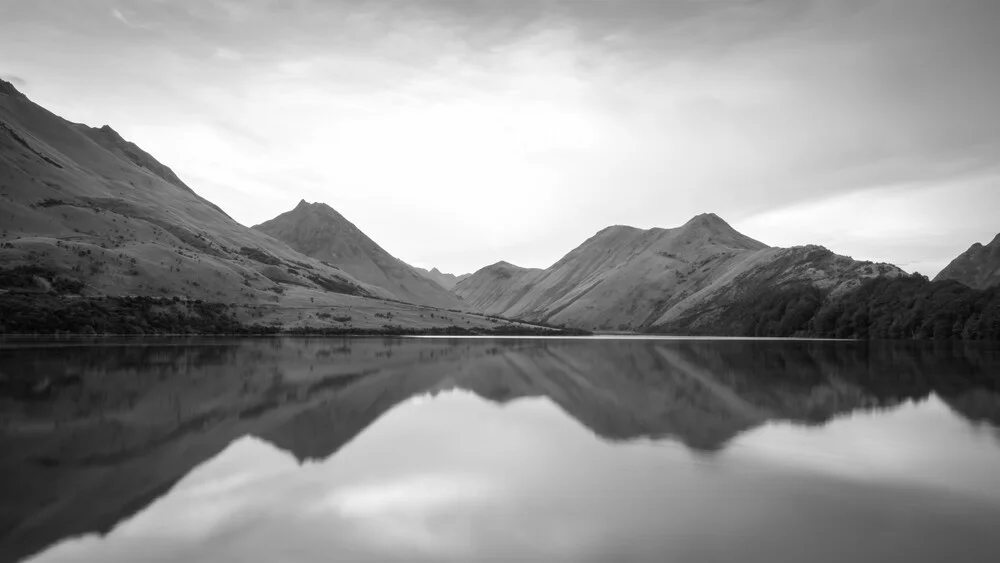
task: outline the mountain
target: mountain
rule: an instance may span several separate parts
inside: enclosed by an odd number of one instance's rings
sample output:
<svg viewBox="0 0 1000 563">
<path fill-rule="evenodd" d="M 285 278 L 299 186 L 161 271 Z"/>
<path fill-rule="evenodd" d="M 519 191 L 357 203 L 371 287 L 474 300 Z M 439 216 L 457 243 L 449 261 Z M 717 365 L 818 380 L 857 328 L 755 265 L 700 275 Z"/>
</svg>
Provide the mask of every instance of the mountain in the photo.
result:
<svg viewBox="0 0 1000 563">
<path fill-rule="evenodd" d="M 944 280 L 956 280 L 972 288 L 981 289 L 1000 284 L 1000 233 L 990 243 L 985 246 L 978 242 L 974 244 L 965 252 L 957 257 L 951 262 L 935 277 L 935 281 Z"/>
<path fill-rule="evenodd" d="M 242 226 L 182 182 L 172 170 L 107 126 L 94 128 L 64 120 L 30 101 L 9 83 L 0 84 L 0 199 L 4 266 L 24 265 L 51 271 L 83 283 L 88 293 L 106 295 L 182 296 L 193 299 L 230 302 L 275 302 L 281 283 L 342 294 L 387 297 L 390 293 L 359 281 L 339 269 L 308 258 L 266 235 Z"/>
<path fill-rule="evenodd" d="M 302 328 L 384 330 L 386 326 L 435 330 L 456 325 L 470 329 L 495 329 L 497 323 L 480 315 L 427 310 L 427 305 L 412 305 L 404 300 L 458 309 L 461 301 L 383 252 L 376 257 L 385 277 L 370 276 L 387 287 L 361 280 L 344 270 L 348 267 L 367 275 L 347 253 L 343 267 L 332 255 L 318 261 L 263 232 L 239 224 L 217 206 L 198 195 L 167 166 L 108 126 L 95 128 L 65 120 L 32 102 L 8 82 L 0 80 L 0 332 L 72 331 L 121 332 L 163 332 L 165 324 L 185 332 L 228 330 L 233 325 L 291 329 Z M 370 256 L 381 250 L 360 233 L 353 239 Z M 102 314 L 100 322 L 89 321 L 96 310 Z"/>
<path fill-rule="evenodd" d="M 466 308 L 462 302 L 439 285 L 421 274 L 414 268 L 391 255 L 330 206 L 322 203 L 308 203 L 303 199 L 295 208 L 253 228 L 283 242 L 301 253 L 324 262 L 335 264 L 357 279 L 369 284 L 388 290 L 398 300 L 447 308 Z"/>
<path fill-rule="evenodd" d="M 544 270 L 521 267 L 502 261 L 481 269 L 456 284 L 452 291 L 459 296 L 469 305 L 488 314 L 500 314 L 511 309 L 530 287 L 531 282 Z"/>
<path fill-rule="evenodd" d="M 770 248 L 750 256 L 721 275 L 713 282 L 702 287 L 674 305 L 648 326 L 659 332 L 677 332 L 726 335 L 755 335 L 736 330 L 727 320 L 746 303 L 760 303 L 777 295 L 784 295 L 786 291 L 809 291 L 811 296 L 815 296 L 817 303 L 849 296 L 868 279 L 905 277 L 905 272 L 893 265 L 860 261 L 836 254 L 822 246 L 808 245 L 789 248 Z"/>
<path fill-rule="evenodd" d="M 413 269 L 425 277 L 435 282 L 446 290 L 451 291 L 458 282 L 470 276 L 472 274 L 467 274 L 458 275 L 447 273 L 443 273 L 435 267 L 430 270 L 417 267 Z"/>
<path fill-rule="evenodd" d="M 710 309 L 730 299 L 750 282 L 776 284 L 807 282 L 828 292 L 842 292 L 858 285 L 863 278 L 903 273 L 894 266 L 861 262 L 836 255 L 821 247 L 773 248 L 740 233 L 715 214 L 700 214 L 678 228 L 645 230 L 626 226 L 612 226 L 600 231 L 546 270 L 526 269 L 503 262 L 485 267 L 456 285 L 454 293 L 485 313 L 593 329 L 637 330 L 668 324 L 688 311 Z"/>
</svg>

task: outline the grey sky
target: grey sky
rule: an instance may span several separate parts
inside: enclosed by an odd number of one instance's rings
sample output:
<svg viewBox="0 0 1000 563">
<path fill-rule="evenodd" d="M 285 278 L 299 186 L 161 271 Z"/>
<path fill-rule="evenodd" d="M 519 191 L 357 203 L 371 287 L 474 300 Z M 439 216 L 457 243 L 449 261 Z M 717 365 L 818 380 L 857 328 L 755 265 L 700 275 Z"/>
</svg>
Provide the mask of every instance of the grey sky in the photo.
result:
<svg viewBox="0 0 1000 563">
<path fill-rule="evenodd" d="M 464 273 L 501 259 L 527 266 L 547 266 L 607 224 L 674 227 L 698 212 L 714 211 L 750 236 L 775 245 L 818 243 L 857 258 L 887 261 L 931 274 L 975 241 L 989 241 L 1000 229 L 1000 3 L 993 0 L 574 1 L 492 0 L 322 2 L 314 0 L 0 0 L 0 76 L 15 77 L 26 95 L 69 120 L 110 125 L 169 165 L 191 186 L 245 224 L 256 224 L 292 207 L 301 199 L 330 203 L 392 253 L 417 265 Z"/>
</svg>

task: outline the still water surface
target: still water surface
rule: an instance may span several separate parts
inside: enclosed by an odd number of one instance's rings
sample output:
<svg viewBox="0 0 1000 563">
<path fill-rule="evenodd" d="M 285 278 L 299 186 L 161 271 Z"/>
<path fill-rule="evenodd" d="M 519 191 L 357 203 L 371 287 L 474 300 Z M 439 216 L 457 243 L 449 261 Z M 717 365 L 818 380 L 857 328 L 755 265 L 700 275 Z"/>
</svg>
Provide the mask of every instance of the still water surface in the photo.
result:
<svg viewBox="0 0 1000 563">
<path fill-rule="evenodd" d="M 4 397 L 3 449 L 0 525 L 0 557 L 36 562 L 243 561 L 994 561 L 1000 550 L 1000 390 L 1000 352 L 997 347 L 827 342 L 600 339 L 148 339 L 129 341 L 10 341 L 0 345 L 2 373 L 50 377 L 54 390 L 42 398 Z"/>
</svg>

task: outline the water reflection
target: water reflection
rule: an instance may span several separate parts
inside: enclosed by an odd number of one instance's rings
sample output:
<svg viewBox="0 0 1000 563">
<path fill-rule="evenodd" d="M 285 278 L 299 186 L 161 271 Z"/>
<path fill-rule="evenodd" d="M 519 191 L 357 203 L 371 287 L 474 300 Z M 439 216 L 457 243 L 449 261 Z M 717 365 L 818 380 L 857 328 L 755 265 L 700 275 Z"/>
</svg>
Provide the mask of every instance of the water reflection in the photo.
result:
<svg viewBox="0 0 1000 563">
<path fill-rule="evenodd" d="M 274 340 L 157 341 L 155 345 L 105 343 L 97 347 L 2 348 L 3 371 L 80 377 L 81 385 L 57 387 L 45 400 L 8 400 L 4 436 L 2 545 L 4 558 L 17 559 L 44 549 L 37 561 L 232 560 L 513 560 L 573 561 L 682 560 L 971 560 L 1000 546 L 986 525 L 1000 514 L 1000 447 L 996 439 L 998 354 L 996 348 L 801 342 L 525 340 Z"/>
</svg>

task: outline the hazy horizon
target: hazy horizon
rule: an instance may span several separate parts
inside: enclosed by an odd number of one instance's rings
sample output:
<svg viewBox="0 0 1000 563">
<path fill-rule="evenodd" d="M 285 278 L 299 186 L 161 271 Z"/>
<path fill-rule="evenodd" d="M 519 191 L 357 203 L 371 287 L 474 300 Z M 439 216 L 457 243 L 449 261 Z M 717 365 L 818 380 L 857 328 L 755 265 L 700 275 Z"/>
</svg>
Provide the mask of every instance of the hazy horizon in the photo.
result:
<svg viewBox="0 0 1000 563">
<path fill-rule="evenodd" d="M 461 275 L 501 260 L 527 267 L 545 267 L 609 224 L 673 228 L 702 212 L 714 212 L 746 235 L 776 247 L 816 243 L 857 259 L 890 262 L 931 276 L 975 242 L 990 242 L 1000 229 L 995 218 L 1000 204 L 1000 56 L 1000 2 L 980 1 L 644 1 L 369 1 L 101 0 L 19 2 L 0 0 L 0 75 L 37 103 L 71 121 L 110 126 L 174 170 L 191 188 L 249 227 L 293 208 L 302 199 L 330 204 L 388 251 L 413 265 Z"/>
</svg>

